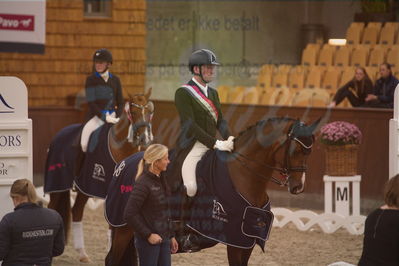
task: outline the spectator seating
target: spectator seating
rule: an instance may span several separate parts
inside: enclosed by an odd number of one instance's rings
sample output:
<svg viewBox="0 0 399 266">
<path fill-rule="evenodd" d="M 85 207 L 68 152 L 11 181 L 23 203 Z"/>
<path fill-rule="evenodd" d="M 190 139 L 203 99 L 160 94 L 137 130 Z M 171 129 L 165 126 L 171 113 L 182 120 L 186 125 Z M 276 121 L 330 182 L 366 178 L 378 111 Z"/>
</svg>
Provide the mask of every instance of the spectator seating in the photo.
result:
<svg viewBox="0 0 399 266">
<path fill-rule="evenodd" d="M 320 51 L 318 59 L 318 65 L 325 66 L 329 66 L 333 65 L 333 62 L 335 50 L 336 49 L 335 46 L 328 45 L 324 45 Z"/>
<path fill-rule="evenodd" d="M 373 45 L 377 44 L 377 42 L 379 35 L 380 28 L 371 26 L 367 26 L 364 30 L 362 37 L 362 44 L 368 44 Z"/>
<path fill-rule="evenodd" d="M 388 50 L 386 61 L 390 64 L 396 69 L 398 69 L 399 67 L 399 45 L 393 45 L 389 51 Z"/>
<path fill-rule="evenodd" d="M 385 49 L 380 45 L 376 45 L 370 52 L 370 54 L 367 66 L 376 67 L 380 65 L 381 63 L 385 61 Z"/>
<path fill-rule="evenodd" d="M 364 24 L 356 24 L 352 23 L 346 32 L 346 36 L 347 44 L 359 44 L 361 41 L 362 34 L 363 32 Z"/>
<path fill-rule="evenodd" d="M 311 107 L 311 102 L 313 94 L 313 90 L 308 88 L 305 88 L 305 89 L 298 91 L 292 96 L 291 105 L 294 106 L 306 106 Z"/>
<path fill-rule="evenodd" d="M 300 72 L 298 71 L 291 71 L 291 72 L 289 75 L 289 86 L 290 88 L 295 90 L 299 90 L 303 89 L 305 81 L 305 71 Z"/>
<path fill-rule="evenodd" d="M 302 53 L 301 64 L 295 66 L 284 64 L 277 65 L 269 64 L 264 65 L 260 68 L 256 86 L 251 88 L 237 87 L 232 89 L 226 86 L 220 86 L 218 90 L 222 102 L 251 104 L 272 104 L 302 106 L 326 106 L 331 100 L 337 89 L 353 79 L 356 66 L 364 67 L 368 75 L 373 82 L 379 78 L 379 65 L 384 62 L 390 63 L 394 74 L 399 76 L 399 22 L 376 23 L 372 22 L 367 23 L 354 22 L 347 28 L 347 44 L 343 46 L 334 46 L 327 44 L 308 44 Z M 350 106 L 349 101 L 344 101 L 341 106 Z"/>
<path fill-rule="evenodd" d="M 287 87 L 288 85 L 288 72 L 278 72 L 274 74 L 272 81 L 272 87 L 274 88 L 278 88 Z"/>
<path fill-rule="evenodd" d="M 313 92 L 311 100 L 311 106 L 314 107 L 323 107 L 327 106 L 330 102 L 331 100 L 331 96 L 328 91 L 327 91 L 323 89 L 317 88 L 318 89 L 314 89 Z"/>
<path fill-rule="evenodd" d="M 247 104 L 258 104 L 259 100 L 259 95 L 261 92 L 255 87 L 249 87 L 251 88 L 246 88 L 244 91 L 243 99 L 242 103 Z"/>
<path fill-rule="evenodd" d="M 367 24 L 367 28 L 377 28 L 375 29 L 380 30 L 382 26 L 382 23 L 380 22 L 368 22 Z"/>
<path fill-rule="evenodd" d="M 395 26 L 387 26 L 387 23 L 381 30 L 380 35 L 379 44 L 386 45 L 393 45 L 395 40 L 397 29 Z"/>
<path fill-rule="evenodd" d="M 272 79 L 273 73 L 271 72 L 266 72 L 262 73 L 261 71 L 258 76 L 257 85 L 255 85 L 259 88 L 266 90 L 266 89 L 270 89 L 272 86 Z"/>
<path fill-rule="evenodd" d="M 228 102 L 228 97 L 230 89 L 230 87 L 228 86 L 222 85 L 217 88 L 218 93 L 220 102 L 223 103 L 228 103 L 229 101 Z"/>
<path fill-rule="evenodd" d="M 312 66 L 316 64 L 319 51 L 320 47 L 320 45 L 316 44 L 308 44 L 304 50 L 303 49 L 302 58 L 302 65 L 308 66 Z"/>
<path fill-rule="evenodd" d="M 342 46 L 338 48 L 335 54 L 334 65 L 337 66 L 342 66 L 340 67 L 348 66 L 350 58 L 351 50 L 348 46 Z"/>
<path fill-rule="evenodd" d="M 278 105 L 290 105 L 291 101 L 292 94 L 290 90 L 287 88 L 280 88 L 275 90 L 270 94 L 269 103 L 269 104 Z"/>
<path fill-rule="evenodd" d="M 242 103 L 244 97 L 245 87 L 239 86 L 237 86 L 229 91 L 228 99 L 229 103 L 232 103 L 237 104 Z"/>
<path fill-rule="evenodd" d="M 324 76 L 322 84 L 322 88 L 333 93 L 337 90 L 338 86 L 338 84 L 341 74 L 342 71 L 338 68 L 332 67 L 330 68 L 328 68 L 325 73 Z"/>
<path fill-rule="evenodd" d="M 367 64 L 368 51 L 369 49 L 363 45 L 357 45 L 353 50 L 351 54 L 351 58 L 350 63 L 351 61 L 351 66 L 366 66 Z"/>
<path fill-rule="evenodd" d="M 305 84 L 305 88 L 320 88 L 322 75 L 323 70 L 317 67 L 313 67 L 313 68 L 309 70 L 306 80 Z"/>
</svg>

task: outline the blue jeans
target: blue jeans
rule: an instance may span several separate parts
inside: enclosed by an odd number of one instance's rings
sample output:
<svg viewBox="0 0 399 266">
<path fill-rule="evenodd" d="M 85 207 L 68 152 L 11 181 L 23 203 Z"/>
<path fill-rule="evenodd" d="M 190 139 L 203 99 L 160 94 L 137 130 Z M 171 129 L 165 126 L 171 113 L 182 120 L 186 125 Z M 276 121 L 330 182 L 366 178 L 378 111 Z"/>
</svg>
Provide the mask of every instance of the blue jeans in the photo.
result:
<svg viewBox="0 0 399 266">
<path fill-rule="evenodd" d="M 150 244 L 146 239 L 144 239 L 136 234 L 135 239 L 135 245 L 138 252 L 140 266 L 171 266 L 171 258 L 170 239 L 163 239 L 162 243 L 154 245 Z"/>
</svg>

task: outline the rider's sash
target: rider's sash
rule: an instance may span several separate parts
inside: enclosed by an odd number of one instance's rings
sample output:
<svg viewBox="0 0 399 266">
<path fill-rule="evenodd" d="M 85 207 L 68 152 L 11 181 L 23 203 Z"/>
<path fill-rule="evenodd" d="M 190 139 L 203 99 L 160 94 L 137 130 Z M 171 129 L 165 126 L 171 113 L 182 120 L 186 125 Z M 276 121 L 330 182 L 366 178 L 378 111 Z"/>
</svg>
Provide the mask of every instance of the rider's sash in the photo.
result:
<svg viewBox="0 0 399 266">
<path fill-rule="evenodd" d="M 202 94 L 204 93 L 201 93 L 199 88 L 196 86 L 186 85 L 181 86 L 186 89 L 202 107 L 206 109 L 213 118 L 217 124 L 218 116 L 218 112 L 213 102 L 209 99 Z"/>
</svg>

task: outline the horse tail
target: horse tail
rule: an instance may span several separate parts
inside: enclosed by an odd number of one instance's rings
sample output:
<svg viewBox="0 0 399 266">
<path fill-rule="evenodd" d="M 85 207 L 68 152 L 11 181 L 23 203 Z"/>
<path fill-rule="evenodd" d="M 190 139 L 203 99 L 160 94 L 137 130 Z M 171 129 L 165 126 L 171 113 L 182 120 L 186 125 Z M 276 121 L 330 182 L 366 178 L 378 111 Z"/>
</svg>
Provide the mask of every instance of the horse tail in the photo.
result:
<svg viewBox="0 0 399 266">
<path fill-rule="evenodd" d="M 64 223 L 65 241 L 67 242 L 68 238 L 68 234 L 70 229 L 71 219 L 71 207 L 70 196 L 70 192 L 68 189 L 67 191 L 50 193 L 50 201 L 47 207 L 55 210 L 59 213 L 62 218 Z"/>
</svg>

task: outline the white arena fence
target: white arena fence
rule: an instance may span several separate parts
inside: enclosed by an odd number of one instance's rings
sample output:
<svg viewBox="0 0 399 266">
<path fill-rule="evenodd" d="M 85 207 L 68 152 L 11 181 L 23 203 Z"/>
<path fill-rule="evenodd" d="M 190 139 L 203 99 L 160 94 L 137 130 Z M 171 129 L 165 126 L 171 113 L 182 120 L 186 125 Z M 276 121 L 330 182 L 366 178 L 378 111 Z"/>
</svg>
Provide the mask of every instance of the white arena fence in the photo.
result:
<svg viewBox="0 0 399 266">
<path fill-rule="evenodd" d="M 318 226 L 324 233 L 333 233 L 339 229 L 342 228 L 346 229 L 350 234 L 358 235 L 364 233 L 364 224 L 366 217 L 364 216 L 348 216 L 346 217 L 342 215 L 334 213 L 324 213 L 318 214 L 315 212 L 308 210 L 302 210 L 292 211 L 286 208 L 272 208 L 271 210 L 275 216 L 274 219 L 273 226 L 281 228 L 291 223 L 296 226 L 297 229 L 301 231 L 307 231 L 313 229 Z M 104 205 L 104 200 L 96 198 L 89 198 L 86 206 L 91 210 L 95 210 Z M 37 187 L 36 189 L 38 197 L 46 204 L 49 202 L 50 198 L 48 194 L 43 195 L 43 187 Z M 73 204 L 77 193 L 71 190 L 71 204 Z"/>
</svg>

